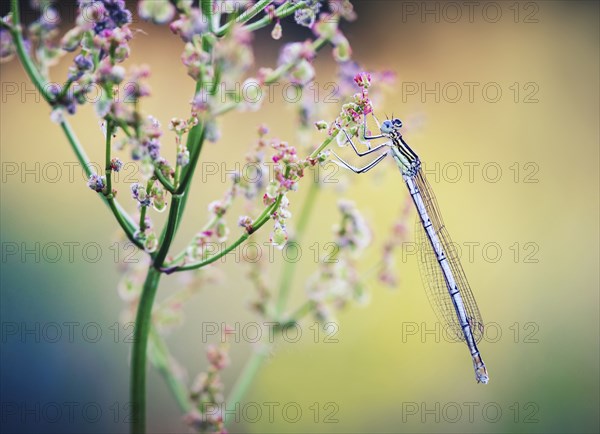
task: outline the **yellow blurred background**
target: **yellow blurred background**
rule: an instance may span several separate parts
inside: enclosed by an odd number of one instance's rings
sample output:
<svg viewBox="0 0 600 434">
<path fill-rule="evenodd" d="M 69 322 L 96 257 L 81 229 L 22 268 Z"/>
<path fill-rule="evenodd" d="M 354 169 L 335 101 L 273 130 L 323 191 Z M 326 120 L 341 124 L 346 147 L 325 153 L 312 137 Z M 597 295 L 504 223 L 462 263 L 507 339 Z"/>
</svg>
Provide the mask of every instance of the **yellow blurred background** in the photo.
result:
<svg viewBox="0 0 600 434">
<path fill-rule="evenodd" d="M 372 299 L 366 308 L 351 306 L 339 315 L 338 343 L 315 343 L 307 322 L 300 344 L 280 344 L 260 371 L 244 403 L 299 403 L 304 414 L 297 423 L 287 422 L 278 409 L 272 423 L 265 416 L 255 423 L 242 419 L 231 432 L 598 432 L 599 384 L 599 128 L 599 12 L 597 2 L 495 3 L 503 15 L 494 23 L 494 8 L 477 7 L 471 21 L 461 1 L 461 20 L 443 3 L 355 1 L 359 20 L 342 28 L 353 46 L 353 58 L 369 70 L 393 69 L 399 76 L 394 88 L 387 90 L 375 113 L 399 116 L 406 126 L 405 138 L 421 157 L 452 237 L 463 249 L 463 264 L 490 333 L 479 346 L 491 376 L 487 387 L 475 383 L 466 346 L 439 340 L 433 329 L 436 320 L 423 291 L 415 256 L 400 251 L 395 255 L 400 285 L 392 291 L 372 277 L 367 279 Z M 67 165 L 76 160 L 57 125 L 48 120 L 49 107 L 23 91 L 33 89 L 17 61 L 1 65 L 2 99 L 0 123 L 2 174 L 2 321 L 21 328 L 68 321 L 99 324 L 104 334 L 97 344 L 84 341 L 50 343 L 11 334 L 3 324 L 2 400 L 6 402 L 98 402 L 104 411 L 99 423 L 88 424 L 81 418 L 65 426 L 63 432 L 127 431 L 126 415 L 129 344 L 114 338 L 111 329 L 123 306 L 116 290 L 120 270 L 115 263 L 113 243 L 118 239 L 115 222 L 75 168 L 76 182 L 69 181 Z M 380 259 L 381 249 L 408 196 L 400 175 L 391 161 L 360 177 L 338 172 L 344 188 L 326 186 L 318 197 L 294 283 L 292 307 L 305 300 L 304 281 L 317 269 L 309 246 L 332 240 L 331 226 L 339 221 L 336 202 L 341 197 L 352 199 L 368 220 L 375 239 L 358 268 L 364 274 Z M 224 279 L 202 291 L 186 308 L 186 323 L 169 338 L 173 353 L 193 376 L 206 366 L 200 333 L 203 321 L 248 323 L 257 320 L 246 308 L 254 293 L 247 279 L 248 266 L 229 260 L 220 267 Z M 171 117 L 187 115 L 194 86 L 180 61 L 181 42 L 165 28 L 139 23 L 129 62 L 150 64 L 153 96 L 143 102 L 143 110 L 166 124 Z M 273 135 L 292 142 L 296 141 L 295 108 L 278 101 L 254 113 L 229 114 L 221 121 L 221 141 L 206 145 L 201 159 L 234 168 L 254 141 L 257 124 L 268 123 Z M 217 175 L 204 182 L 196 175 L 183 225 L 174 246 L 179 249 L 206 222 L 208 202 L 220 198 L 227 185 Z M 163 380 L 152 370 L 149 387 L 149 426 L 152 432 L 186 431 L 181 416 Z M 76 253 L 73 263 L 64 258 L 57 262 L 7 254 L 15 246 L 73 242 L 100 244 L 103 256 L 95 263 Z M 93 109 L 85 106 L 71 121 L 93 161 L 102 162 L 103 140 Z M 257 34 L 256 65 L 273 66 L 282 43 L 303 37 L 286 21 L 282 41 L 271 41 L 268 29 Z M 242 342 L 232 348 L 232 364 L 223 377 L 228 392 L 253 347 Z M 331 49 L 325 48 L 317 60 L 318 81 L 322 85 L 335 79 Z M 309 186 L 307 178 L 290 197 L 292 213 L 297 215 Z M 159 299 L 181 286 L 180 276 L 163 279 Z M 269 273 L 275 286 L 284 260 L 278 256 Z M 233 234 L 243 207 L 237 204 L 229 216 Z M 270 224 L 254 236 L 259 244 L 268 240 Z M 119 199 L 133 210 L 125 183 Z M 66 75 L 67 61 L 52 73 L 58 79 Z M 42 426 L 29 419 L 22 433 Z M 439 10 L 439 23 L 431 13 L 422 17 L 423 10 Z M 23 171 L 39 164 L 38 176 Z M 468 245 L 473 246 L 473 258 L 466 259 Z M 408 224 L 412 232 L 414 216 L 412 209 Z M 62 176 L 54 183 L 57 164 Z"/>
</svg>

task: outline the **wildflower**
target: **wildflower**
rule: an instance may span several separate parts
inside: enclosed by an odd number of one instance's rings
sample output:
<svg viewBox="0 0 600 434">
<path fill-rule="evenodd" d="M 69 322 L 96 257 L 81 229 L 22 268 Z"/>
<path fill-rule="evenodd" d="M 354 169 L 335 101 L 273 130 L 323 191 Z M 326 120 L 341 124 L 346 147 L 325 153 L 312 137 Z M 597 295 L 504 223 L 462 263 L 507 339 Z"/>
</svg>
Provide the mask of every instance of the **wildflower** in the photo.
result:
<svg viewBox="0 0 600 434">
<path fill-rule="evenodd" d="M 258 111 L 261 107 L 262 101 L 264 100 L 264 96 L 259 79 L 253 78 L 248 78 L 242 83 L 240 96 L 241 100 L 240 104 L 238 106 L 238 110 L 243 111 Z"/>
<path fill-rule="evenodd" d="M 250 217 L 246 216 L 240 216 L 238 220 L 238 225 L 241 227 L 245 228 L 245 230 L 249 233 L 251 233 L 253 229 L 252 226 L 252 220 Z"/>
<path fill-rule="evenodd" d="M 205 128 L 205 139 L 213 143 L 217 142 L 220 138 L 221 134 L 216 120 L 214 118 L 207 121 L 204 126 Z"/>
<path fill-rule="evenodd" d="M 87 184 L 89 188 L 99 193 L 103 191 L 105 189 L 106 185 L 106 181 L 104 176 L 100 176 L 96 174 L 92 174 L 89 178 Z"/>
<path fill-rule="evenodd" d="M 297 24 L 306 27 L 311 28 L 314 24 L 321 7 L 321 2 L 318 0 L 303 0 L 306 4 L 304 8 L 301 8 L 295 11 L 294 17 Z M 297 3 L 299 0 L 292 0 L 292 3 Z"/>
<path fill-rule="evenodd" d="M 152 199 L 146 190 L 146 188 L 138 183 L 131 184 L 131 189 L 132 197 L 138 201 L 141 206 L 148 206 L 152 203 Z"/>
<path fill-rule="evenodd" d="M 142 135 L 150 139 L 155 139 L 159 138 L 162 134 L 162 130 L 159 128 L 161 127 L 160 123 L 157 119 L 152 116 L 148 116 L 146 120 L 142 126 Z"/>
<path fill-rule="evenodd" d="M 176 11 L 174 6 L 167 0 L 144 0 L 139 2 L 138 7 L 138 15 L 144 20 L 150 21 L 156 24 L 166 24 L 172 20 Z"/>
<path fill-rule="evenodd" d="M 406 201 L 404 208 L 392 228 L 390 236 L 388 236 L 383 248 L 383 256 L 382 254 L 383 265 L 378 275 L 379 280 L 383 283 L 392 287 L 397 285 L 397 279 L 395 274 L 394 251 L 407 239 L 408 229 L 406 225 L 410 211 L 412 208 L 412 201 L 409 197 Z"/>
<path fill-rule="evenodd" d="M 218 370 L 222 370 L 228 366 L 230 362 L 229 357 L 224 347 L 220 348 L 212 344 L 207 346 L 206 354 L 208 361 L 214 368 Z"/>
<path fill-rule="evenodd" d="M 210 213 L 215 215 L 216 216 L 220 217 L 224 215 L 227 209 L 227 208 L 226 204 L 225 206 L 222 201 L 215 200 L 208 205 L 208 209 Z"/>
<path fill-rule="evenodd" d="M 287 74 L 287 78 L 291 80 L 294 83 L 304 85 L 309 83 L 315 77 L 315 71 L 312 62 L 315 56 L 315 52 L 310 43 L 308 41 L 301 44 L 300 42 L 285 44 L 280 53 L 278 60 L 278 66 L 287 65 L 291 63 L 297 63 Z"/>
<path fill-rule="evenodd" d="M 348 0 L 329 0 L 329 5 L 332 12 L 340 16 L 346 20 L 350 22 L 356 20 L 357 16 L 354 10 L 352 3 Z"/>
<path fill-rule="evenodd" d="M 123 98 L 124 102 L 133 103 L 138 101 L 142 97 L 146 97 L 151 94 L 149 85 L 145 81 L 150 75 L 150 69 L 146 64 L 139 67 L 132 67 L 130 71 L 130 76 L 124 88 L 124 93 Z"/>
<path fill-rule="evenodd" d="M 202 87 L 195 95 L 191 102 L 192 110 L 193 113 L 204 112 L 210 110 L 210 105 L 209 94 L 206 88 Z"/>
<path fill-rule="evenodd" d="M 215 225 L 215 233 L 218 242 L 222 242 L 226 241 L 229 234 L 229 229 L 223 219 L 218 219 L 218 220 Z"/>
<path fill-rule="evenodd" d="M 146 238 L 144 242 L 144 249 L 147 253 L 151 253 L 155 252 L 158 246 L 158 237 L 157 239 L 155 232 L 151 232 Z"/>
<path fill-rule="evenodd" d="M 342 223 L 336 227 L 335 231 L 337 238 L 336 243 L 342 247 L 349 247 L 353 250 L 359 251 L 368 246 L 371 240 L 371 234 L 366 222 L 355 206 L 353 202 L 343 200 L 338 201 L 338 207 L 342 215 Z"/>
<path fill-rule="evenodd" d="M 338 20 L 334 15 L 326 13 L 322 13 L 320 17 L 318 22 L 312 27 L 312 29 L 316 36 L 329 40 L 333 39 L 338 28 Z"/>
<path fill-rule="evenodd" d="M 283 249 L 288 239 L 288 235 L 285 227 L 280 222 L 276 222 L 273 231 L 270 236 L 270 243 L 279 249 Z"/>
<path fill-rule="evenodd" d="M 363 89 L 367 89 L 370 87 L 371 83 L 371 74 L 366 72 L 360 72 L 362 73 L 357 73 L 354 78 L 354 82 L 361 88 Z"/>
<path fill-rule="evenodd" d="M 269 130 L 267 125 L 265 124 L 261 124 L 259 127 L 258 131 L 259 137 L 263 137 L 268 134 Z"/>
<path fill-rule="evenodd" d="M 119 65 L 112 65 L 110 61 L 102 61 L 97 71 L 97 79 L 98 83 L 103 84 L 118 84 L 122 82 L 125 77 L 126 69 Z"/>
<path fill-rule="evenodd" d="M 63 49 L 68 52 L 73 52 L 79 47 L 84 33 L 81 27 L 76 26 L 68 31 L 62 38 L 60 44 Z"/>
<path fill-rule="evenodd" d="M 98 1 L 80 0 L 80 6 L 83 12 L 82 15 L 89 20 L 91 19 L 94 23 L 93 31 L 98 34 L 105 30 L 109 30 L 125 26 L 132 22 L 132 14 L 126 7 L 124 0 L 106 0 Z"/>
<path fill-rule="evenodd" d="M 12 38 L 9 31 L 3 27 L 0 27 L 0 62 L 9 61 L 15 55 L 16 49 L 13 43 Z M 7 18 L 2 18 L 3 22 Z"/>
<path fill-rule="evenodd" d="M 154 209 L 158 212 L 162 212 L 166 210 L 167 206 L 167 198 L 165 190 L 159 186 L 155 185 L 152 190 L 152 199 L 153 197 L 152 204 Z"/>
<path fill-rule="evenodd" d="M 328 128 L 328 124 L 326 121 L 322 120 L 314 123 L 314 124 L 318 131 L 324 130 Z"/>
<path fill-rule="evenodd" d="M 111 170 L 115 172 L 119 172 L 123 166 L 123 162 L 118 158 L 112 158 L 111 161 L 110 166 Z"/>
<path fill-rule="evenodd" d="M 160 157 L 160 142 L 156 139 L 153 138 L 146 142 L 145 143 L 147 150 L 148 154 L 152 160 L 158 160 Z"/>
<path fill-rule="evenodd" d="M 178 20 L 172 22 L 169 27 L 172 32 L 180 37 L 185 42 L 191 42 L 194 36 L 204 34 L 208 29 L 208 21 L 199 8 L 192 8 L 180 15 Z"/>
<path fill-rule="evenodd" d="M 174 131 L 175 131 L 176 134 L 181 135 L 186 132 L 188 131 L 188 124 L 186 120 L 178 118 L 172 118 L 169 123 L 169 130 Z"/>
<path fill-rule="evenodd" d="M 333 53 L 334 59 L 338 62 L 344 62 L 349 60 L 352 53 L 352 50 L 349 42 L 345 36 L 340 32 L 338 31 L 332 39 L 331 41 L 334 46 Z"/>
<path fill-rule="evenodd" d="M 190 158 L 190 154 L 188 150 L 187 149 L 183 149 L 177 153 L 177 165 L 184 167 L 189 164 Z"/>
</svg>

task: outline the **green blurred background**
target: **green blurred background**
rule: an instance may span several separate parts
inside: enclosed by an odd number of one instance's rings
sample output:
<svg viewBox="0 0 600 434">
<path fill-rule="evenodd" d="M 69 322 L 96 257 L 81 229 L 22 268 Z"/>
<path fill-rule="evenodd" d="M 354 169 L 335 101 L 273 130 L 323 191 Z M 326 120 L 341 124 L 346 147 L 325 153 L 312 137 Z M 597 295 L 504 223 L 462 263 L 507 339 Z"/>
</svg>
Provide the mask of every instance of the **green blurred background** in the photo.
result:
<svg viewBox="0 0 600 434">
<path fill-rule="evenodd" d="M 273 423 L 265 416 L 253 423 L 242 419 L 231 432 L 598 432 L 599 384 L 599 128 L 599 12 L 597 2 L 496 3 L 503 15 L 493 24 L 494 9 L 484 16 L 480 5 L 469 22 L 468 8 L 461 6 L 462 18 L 455 22 L 455 12 L 440 3 L 363 1 L 355 2 L 359 20 L 343 28 L 352 45 L 355 59 L 370 70 L 392 69 L 399 79 L 376 110 L 403 118 L 408 130 L 404 137 L 421 156 L 453 239 L 462 245 L 475 242 L 473 260 L 462 260 L 490 333 L 480 347 L 492 378 L 487 386 L 476 385 L 466 347 L 420 332 L 434 328 L 435 318 L 422 289 L 415 255 L 396 254 L 399 285 L 393 291 L 369 277 L 371 303 L 365 308 L 352 306 L 339 315 L 338 343 L 315 342 L 306 322 L 301 343 L 280 345 L 261 370 L 244 403 L 299 403 L 304 414 L 297 423 L 287 423 L 277 409 Z M 123 306 L 116 290 L 120 271 L 113 244 L 118 239 L 115 222 L 75 168 L 75 180 L 69 180 L 67 163 L 76 161 L 58 127 L 48 119 L 48 106 L 35 98 L 18 62 L 1 65 L 2 99 L 0 123 L 2 172 L 1 219 L 2 421 L 8 432 L 126 432 L 129 344 L 113 332 Z M 318 197 L 294 283 L 293 306 L 303 302 L 305 280 L 316 268 L 310 245 L 332 240 L 331 227 L 339 220 L 335 202 L 342 196 L 354 201 L 367 218 L 375 239 L 358 268 L 365 274 L 379 258 L 383 245 L 408 196 L 392 161 L 359 178 L 338 172 L 344 188 L 325 188 Z M 257 320 L 246 308 L 254 293 L 246 278 L 248 267 L 231 259 L 217 266 L 224 278 L 200 293 L 186 308 L 186 323 L 169 340 L 173 352 L 192 376 L 205 366 L 202 321 L 249 323 Z M 166 124 L 172 116 L 186 116 L 193 85 L 180 62 L 181 43 L 165 28 L 136 23 L 140 30 L 132 43 L 132 62 L 151 65 L 153 95 L 142 107 Z M 242 161 L 259 123 L 268 123 L 274 135 L 295 142 L 295 108 L 278 101 L 255 113 L 228 114 L 222 122 L 222 140 L 204 147 L 203 161 L 227 164 L 227 169 Z M 187 428 L 164 382 L 154 370 L 149 377 L 149 426 L 152 432 L 185 432 Z M 175 247 L 181 247 L 205 223 L 207 203 L 220 197 L 227 185 L 216 175 L 204 182 L 196 175 L 188 210 Z M 91 107 L 85 107 L 72 122 L 93 161 L 102 161 L 102 136 Z M 273 66 L 282 43 L 306 37 L 284 22 L 284 39 L 273 42 L 267 29 L 256 36 L 257 65 Z M 227 392 L 250 354 L 253 345 L 244 342 L 232 347 L 232 363 L 223 376 Z M 316 62 L 320 86 L 334 79 L 334 63 L 327 47 Z M 166 296 L 182 284 L 181 276 L 164 278 L 159 297 Z M 302 204 L 308 183 L 289 196 L 296 216 Z M 84 257 L 80 246 L 97 242 L 103 255 L 94 264 L 94 248 Z M 277 283 L 283 260 L 277 256 L 269 273 Z M 62 245 L 63 258 L 52 264 L 52 242 Z M 238 204 L 229 217 L 234 234 L 236 218 L 244 209 Z M 73 262 L 66 258 L 68 241 L 77 243 Z M 127 187 L 122 181 L 121 202 L 129 205 Z M 58 79 L 65 76 L 66 62 L 52 73 Z M 255 235 L 256 242 L 268 241 L 268 229 Z M 75 322 L 73 343 L 67 334 L 67 322 Z M 53 322 L 59 324 L 63 335 L 54 341 Z M 434 87 L 440 85 L 439 99 L 423 91 Z M 41 255 L 22 255 L 23 247 L 37 249 Z M 477 83 L 470 102 L 466 82 Z M 440 20 L 421 12 L 438 8 Z M 77 403 L 72 419 L 67 413 L 68 402 Z M 453 83 L 458 83 L 464 94 L 456 99 Z M 497 102 L 491 102 L 498 87 L 503 93 Z M 335 408 L 334 423 L 324 421 Z M 314 402 L 321 409 L 315 423 Z M 412 232 L 414 213 L 412 209 L 408 225 Z M 103 413 L 92 422 L 97 407 Z M 93 342 L 97 328 L 103 335 Z M 24 167 L 38 173 L 25 175 Z M 490 82 L 489 94 L 481 91 Z"/>
</svg>

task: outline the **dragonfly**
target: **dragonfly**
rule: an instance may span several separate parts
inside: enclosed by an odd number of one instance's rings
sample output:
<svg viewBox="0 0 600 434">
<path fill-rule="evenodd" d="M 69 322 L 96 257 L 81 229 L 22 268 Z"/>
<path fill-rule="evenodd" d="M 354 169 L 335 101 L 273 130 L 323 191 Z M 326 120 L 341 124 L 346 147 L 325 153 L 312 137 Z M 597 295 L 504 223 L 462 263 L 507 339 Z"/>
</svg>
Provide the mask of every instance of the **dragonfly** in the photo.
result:
<svg viewBox="0 0 600 434">
<path fill-rule="evenodd" d="M 399 118 L 386 119 L 382 124 L 373 116 L 380 131 L 377 135 L 367 135 L 366 115 L 363 115 L 363 127 L 358 129 L 368 150 L 360 152 L 345 129 L 341 129 L 356 154 L 361 157 L 384 151 L 364 167 L 358 168 L 348 163 L 332 151 L 342 166 L 358 174 L 366 173 L 381 162 L 391 153 L 401 173 L 418 213 L 416 225 L 416 236 L 420 249 L 420 273 L 429 300 L 440 322 L 445 325 L 448 336 L 453 340 L 466 342 L 471 355 L 477 382 L 487 384 L 489 380 L 487 370 L 477 346 L 483 335 L 484 325 L 480 312 L 462 267 L 458 255 L 443 221 L 435 196 L 421 168 L 421 162 L 418 156 L 405 141 L 401 133 L 402 122 Z M 371 140 L 388 139 L 383 143 L 371 148 Z"/>
</svg>

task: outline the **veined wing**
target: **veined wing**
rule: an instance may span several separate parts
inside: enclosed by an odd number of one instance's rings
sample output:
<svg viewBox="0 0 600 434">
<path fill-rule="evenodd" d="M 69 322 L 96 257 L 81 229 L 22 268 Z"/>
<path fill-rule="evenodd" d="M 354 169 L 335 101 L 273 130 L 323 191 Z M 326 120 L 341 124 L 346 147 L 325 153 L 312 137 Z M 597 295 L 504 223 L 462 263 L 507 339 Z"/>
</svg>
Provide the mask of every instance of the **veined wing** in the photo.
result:
<svg viewBox="0 0 600 434">
<path fill-rule="evenodd" d="M 444 275 L 436 255 L 419 216 L 417 217 L 415 236 L 419 249 L 420 269 L 422 281 L 431 305 L 441 323 L 448 328 L 448 338 L 458 341 L 465 339 Z M 460 262 L 455 245 L 452 241 L 445 227 L 433 192 L 427 180 L 420 169 L 413 178 L 416 185 L 419 190 L 427 212 L 445 255 L 461 295 L 471 329 L 476 342 L 480 341 L 483 335 L 484 324 L 470 287 Z"/>
</svg>

